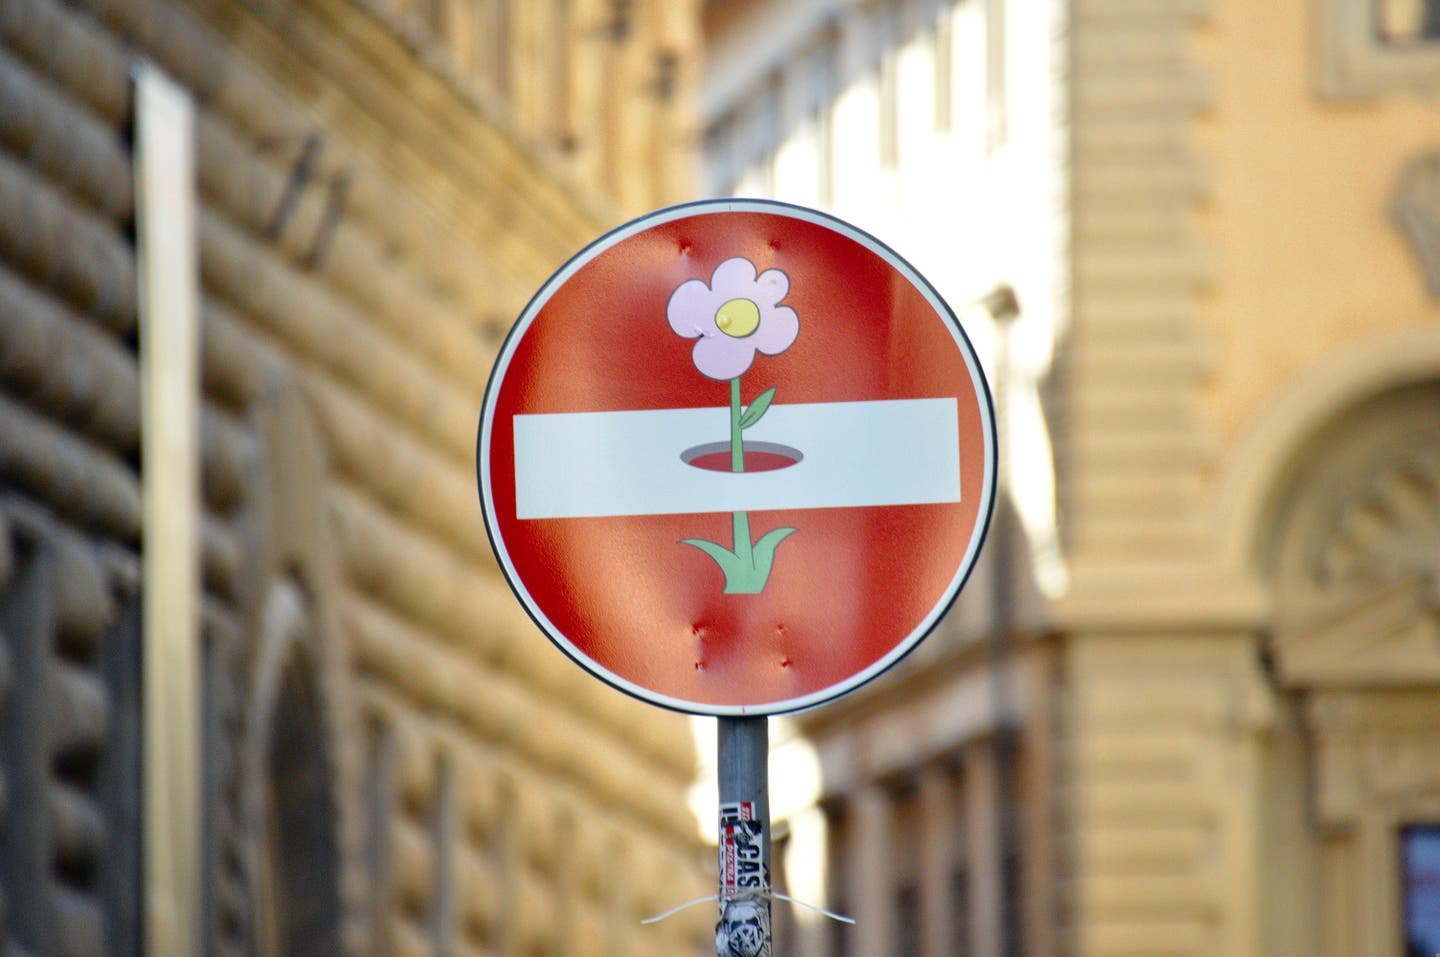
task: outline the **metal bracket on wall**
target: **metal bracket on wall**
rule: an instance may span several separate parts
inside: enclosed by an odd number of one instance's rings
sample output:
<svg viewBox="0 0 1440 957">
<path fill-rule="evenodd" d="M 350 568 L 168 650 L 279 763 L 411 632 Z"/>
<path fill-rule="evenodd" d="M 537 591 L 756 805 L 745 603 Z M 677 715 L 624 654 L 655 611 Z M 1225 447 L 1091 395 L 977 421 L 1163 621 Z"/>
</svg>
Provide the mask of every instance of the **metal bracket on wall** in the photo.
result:
<svg viewBox="0 0 1440 957">
<path fill-rule="evenodd" d="M 278 242 L 295 216 L 301 197 L 314 180 L 325 192 L 324 206 L 307 250 L 300 258 L 300 264 L 308 270 L 314 270 L 322 264 L 338 227 L 343 218 L 354 173 L 349 168 L 333 173 L 324 173 L 319 166 L 325 143 L 324 136 L 317 132 L 311 132 L 299 138 L 300 147 L 273 211 L 267 219 L 264 236 L 272 242 Z M 287 146 L 296 138 L 274 138 L 261 144 L 263 148 L 272 149 Z"/>
</svg>

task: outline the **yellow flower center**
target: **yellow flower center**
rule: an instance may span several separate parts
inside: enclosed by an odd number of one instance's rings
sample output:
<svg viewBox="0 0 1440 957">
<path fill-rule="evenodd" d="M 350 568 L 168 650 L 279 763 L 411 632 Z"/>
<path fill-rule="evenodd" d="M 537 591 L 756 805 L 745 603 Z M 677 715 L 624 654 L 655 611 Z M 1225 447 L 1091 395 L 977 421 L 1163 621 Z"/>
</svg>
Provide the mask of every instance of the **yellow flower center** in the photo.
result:
<svg viewBox="0 0 1440 957">
<path fill-rule="evenodd" d="M 757 329 L 760 319 L 760 313 L 757 303 L 745 298 L 735 298 L 727 301 L 718 309 L 715 318 L 716 324 L 720 331 L 733 338 L 742 338 L 750 335 Z"/>
</svg>

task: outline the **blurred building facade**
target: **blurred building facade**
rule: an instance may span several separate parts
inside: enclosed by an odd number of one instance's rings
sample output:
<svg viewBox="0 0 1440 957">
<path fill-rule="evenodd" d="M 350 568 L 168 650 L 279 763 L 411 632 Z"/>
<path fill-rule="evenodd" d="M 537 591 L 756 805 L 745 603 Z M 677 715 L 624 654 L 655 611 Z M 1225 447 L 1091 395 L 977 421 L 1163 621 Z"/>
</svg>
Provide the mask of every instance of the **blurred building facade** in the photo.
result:
<svg viewBox="0 0 1440 957">
<path fill-rule="evenodd" d="M 670 955 L 703 951 L 710 930 L 702 908 L 647 929 L 638 920 L 705 892 L 713 881 L 684 800 L 694 756 L 686 723 L 600 687 L 548 645 L 520 611 L 495 568 L 476 499 L 473 442 L 485 381 L 499 341 L 533 289 L 571 254 L 623 215 L 689 196 L 697 10 L 689 2 L 409 0 L 0 0 L 0 955 L 243 954 Z M 193 106 L 200 303 L 199 500 L 161 503 L 175 512 L 198 508 L 202 579 L 198 627 L 199 757 L 167 773 L 200 786 L 200 875 L 171 874 L 170 899 L 151 899 L 144 835 L 183 840 L 185 817 L 141 823 L 162 742 L 140 730 L 146 624 L 144 554 L 164 537 L 147 515 L 145 483 L 174 464 L 141 458 L 153 413 L 141 401 L 142 279 L 135 234 L 145 200 L 136 186 L 134 71 L 145 61 L 165 72 Z"/>
<path fill-rule="evenodd" d="M 1074 0 L 1022 3 L 1010 0 L 758 1 L 705 4 L 707 72 L 701 95 L 708 193 L 764 196 L 825 207 L 871 231 L 917 265 L 956 308 L 987 366 L 1000 414 L 1002 499 L 983 561 L 941 629 L 891 675 L 839 703 L 793 719 L 778 767 L 772 803 L 785 808 L 786 767 L 809 766 L 788 807 L 784 878 L 793 894 L 855 915 L 855 929 L 777 907 L 781 952 L 807 955 L 1386 955 L 1433 954 L 1440 945 L 1440 198 L 1440 5 L 1430 0 Z"/>
</svg>

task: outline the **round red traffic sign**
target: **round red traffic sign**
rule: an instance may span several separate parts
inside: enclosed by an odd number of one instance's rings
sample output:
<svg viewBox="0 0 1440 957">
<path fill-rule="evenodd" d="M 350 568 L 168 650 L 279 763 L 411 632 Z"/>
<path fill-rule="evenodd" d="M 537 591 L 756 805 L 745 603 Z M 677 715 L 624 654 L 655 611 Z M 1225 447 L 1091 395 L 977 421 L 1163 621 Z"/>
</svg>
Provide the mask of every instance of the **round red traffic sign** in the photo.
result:
<svg viewBox="0 0 1440 957">
<path fill-rule="evenodd" d="M 841 695 L 885 671 L 920 641 L 954 600 L 976 559 L 994 506 L 996 459 L 993 407 L 981 368 L 955 315 L 919 273 L 882 243 L 840 220 L 812 210 L 760 200 L 713 200 L 659 210 L 621 227 L 584 249 L 547 281 L 523 312 L 501 349 L 485 396 L 476 449 L 483 515 L 501 567 L 527 612 L 564 652 L 596 676 L 647 701 L 683 711 L 716 715 L 769 714 L 804 708 Z"/>
</svg>

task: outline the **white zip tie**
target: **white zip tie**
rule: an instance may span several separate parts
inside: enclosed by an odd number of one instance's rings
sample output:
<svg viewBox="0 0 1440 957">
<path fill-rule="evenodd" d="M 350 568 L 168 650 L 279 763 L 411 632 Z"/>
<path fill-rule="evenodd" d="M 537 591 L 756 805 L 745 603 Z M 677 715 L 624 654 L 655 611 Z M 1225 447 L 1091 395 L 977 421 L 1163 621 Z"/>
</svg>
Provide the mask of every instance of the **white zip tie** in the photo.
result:
<svg viewBox="0 0 1440 957">
<path fill-rule="evenodd" d="M 857 923 L 855 919 L 791 897 L 785 894 L 777 892 L 772 892 L 771 897 L 812 910 L 836 921 L 852 925 Z"/>
<path fill-rule="evenodd" d="M 698 904 L 710 901 L 718 901 L 719 897 L 718 893 L 688 901 L 658 915 L 640 920 L 641 925 L 646 925 L 659 922 L 685 909 Z"/>
<path fill-rule="evenodd" d="M 833 920 L 852 925 L 857 924 L 855 919 L 794 898 L 782 893 L 772 891 L 768 896 L 774 899 L 809 909 Z M 641 925 L 646 925 L 659 922 L 681 911 L 698 904 L 719 900 L 719 894 L 712 894 L 686 902 L 657 915 L 640 920 Z"/>
</svg>

